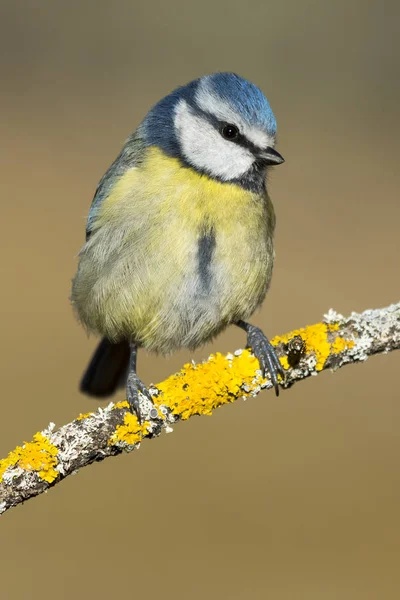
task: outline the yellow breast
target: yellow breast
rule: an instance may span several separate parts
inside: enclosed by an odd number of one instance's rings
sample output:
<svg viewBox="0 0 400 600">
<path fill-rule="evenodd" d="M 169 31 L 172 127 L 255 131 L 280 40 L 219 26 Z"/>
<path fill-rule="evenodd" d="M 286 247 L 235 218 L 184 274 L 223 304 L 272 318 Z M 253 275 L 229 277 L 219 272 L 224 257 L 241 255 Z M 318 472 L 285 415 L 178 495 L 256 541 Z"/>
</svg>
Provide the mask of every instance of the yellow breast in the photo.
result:
<svg viewBox="0 0 400 600">
<path fill-rule="evenodd" d="M 118 218 L 124 210 L 135 213 L 136 209 L 145 205 L 161 210 L 160 218 L 167 214 L 178 210 L 191 228 L 197 228 L 206 221 L 215 225 L 222 225 L 229 229 L 235 225 L 235 219 L 242 219 L 244 224 L 257 225 L 264 211 L 264 203 L 260 201 L 260 196 L 244 189 L 238 185 L 219 182 L 190 168 L 185 168 L 178 159 L 169 157 L 156 147 L 152 147 L 147 150 L 145 161 L 138 167 L 128 170 L 115 186 L 112 192 L 102 205 L 97 222 L 97 227 L 111 219 Z"/>
</svg>

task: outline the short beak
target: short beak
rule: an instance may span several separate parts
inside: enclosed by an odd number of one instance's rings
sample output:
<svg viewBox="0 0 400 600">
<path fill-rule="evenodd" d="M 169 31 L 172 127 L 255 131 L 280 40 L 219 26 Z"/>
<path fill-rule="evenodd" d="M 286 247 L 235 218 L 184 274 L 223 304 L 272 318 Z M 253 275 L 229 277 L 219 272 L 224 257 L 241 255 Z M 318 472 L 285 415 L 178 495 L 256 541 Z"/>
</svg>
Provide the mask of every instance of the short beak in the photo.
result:
<svg viewBox="0 0 400 600">
<path fill-rule="evenodd" d="M 277 152 L 274 148 L 270 147 L 268 147 L 263 151 L 261 151 L 258 155 L 259 158 L 263 160 L 263 162 L 269 166 L 277 165 L 282 164 L 284 161 L 285 163 L 284 159 L 279 152 Z"/>
</svg>

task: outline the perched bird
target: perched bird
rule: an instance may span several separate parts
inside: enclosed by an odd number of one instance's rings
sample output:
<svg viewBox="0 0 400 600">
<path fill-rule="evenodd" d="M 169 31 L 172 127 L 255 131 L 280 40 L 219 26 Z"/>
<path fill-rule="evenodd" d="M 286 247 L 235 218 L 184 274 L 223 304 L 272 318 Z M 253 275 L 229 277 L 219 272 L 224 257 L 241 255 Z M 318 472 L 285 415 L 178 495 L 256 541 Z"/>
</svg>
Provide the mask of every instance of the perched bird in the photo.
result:
<svg viewBox="0 0 400 600">
<path fill-rule="evenodd" d="M 264 374 L 268 370 L 278 395 L 278 373 L 283 375 L 280 363 L 271 344 L 259 328 L 247 323 L 247 319 L 263 301 L 270 283 L 274 258 L 273 241 L 275 213 L 265 185 L 268 167 L 282 163 L 284 159 L 274 148 L 276 140 L 276 120 L 267 100 L 258 87 L 234 73 L 216 73 L 202 77 L 176 89 L 153 107 L 136 130 L 127 140 L 121 152 L 99 183 L 90 209 L 86 231 L 86 242 L 79 255 L 79 266 L 73 281 L 71 298 L 78 317 L 87 330 L 103 336 L 81 382 L 81 391 L 101 398 L 109 395 L 126 382 L 128 403 L 141 421 L 139 391 L 151 401 L 151 395 L 135 371 L 138 347 L 166 354 L 181 348 L 194 349 L 210 340 L 230 324 L 237 325 L 247 332 L 247 345 L 252 348 Z"/>
</svg>

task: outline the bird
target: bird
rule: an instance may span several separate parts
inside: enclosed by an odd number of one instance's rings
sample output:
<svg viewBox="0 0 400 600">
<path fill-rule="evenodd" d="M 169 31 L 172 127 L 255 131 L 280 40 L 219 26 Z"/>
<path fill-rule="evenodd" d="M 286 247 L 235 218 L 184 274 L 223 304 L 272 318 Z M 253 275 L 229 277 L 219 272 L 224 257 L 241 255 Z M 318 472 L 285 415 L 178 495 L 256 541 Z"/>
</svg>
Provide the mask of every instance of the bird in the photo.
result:
<svg viewBox="0 0 400 600">
<path fill-rule="evenodd" d="M 141 396 L 153 403 L 150 391 L 137 374 L 137 356 L 139 347 L 165 356 L 181 348 L 193 350 L 211 340 L 230 325 L 236 325 L 247 333 L 247 345 L 258 360 L 263 377 L 269 372 L 275 391 L 279 395 L 278 375 L 285 376 L 274 348 L 261 329 L 249 323 L 248 319 L 263 302 L 270 284 L 274 259 L 273 239 L 276 219 L 273 206 L 267 190 L 267 175 L 270 168 L 285 161 L 275 148 L 277 127 L 275 116 L 265 95 L 255 84 L 232 72 L 217 72 L 202 76 L 174 90 L 152 107 L 137 128 L 127 139 L 120 153 L 98 184 L 87 219 L 86 241 L 78 256 L 78 267 L 72 282 L 71 300 L 77 317 L 87 331 L 103 336 L 81 380 L 80 388 L 83 393 L 100 398 L 111 396 L 118 388 L 125 386 L 130 411 L 142 422 L 144 418 Z"/>
</svg>

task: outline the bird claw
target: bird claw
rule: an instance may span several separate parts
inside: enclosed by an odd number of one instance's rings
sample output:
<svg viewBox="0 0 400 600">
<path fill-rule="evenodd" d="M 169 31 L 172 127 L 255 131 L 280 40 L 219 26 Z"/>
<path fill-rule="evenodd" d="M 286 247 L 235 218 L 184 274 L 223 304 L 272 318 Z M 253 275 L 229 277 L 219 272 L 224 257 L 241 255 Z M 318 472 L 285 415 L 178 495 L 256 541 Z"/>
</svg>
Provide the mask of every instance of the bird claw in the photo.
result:
<svg viewBox="0 0 400 600">
<path fill-rule="evenodd" d="M 130 410 L 137 418 L 141 425 L 145 419 L 143 412 L 141 409 L 139 397 L 139 391 L 153 406 L 154 404 L 151 394 L 148 389 L 139 378 L 135 373 L 130 373 L 128 377 L 127 384 L 127 399 L 129 406 Z"/>
<path fill-rule="evenodd" d="M 247 340 L 247 345 L 251 348 L 254 355 L 258 360 L 260 364 L 260 369 L 264 378 L 269 371 L 271 381 L 275 390 L 276 396 L 279 396 L 278 374 L 284 379 L 285 375 L 284 371 L 274 348 L 262 331 L 257 327 L 253 326 L 249 326 Z"/>
</svg>

